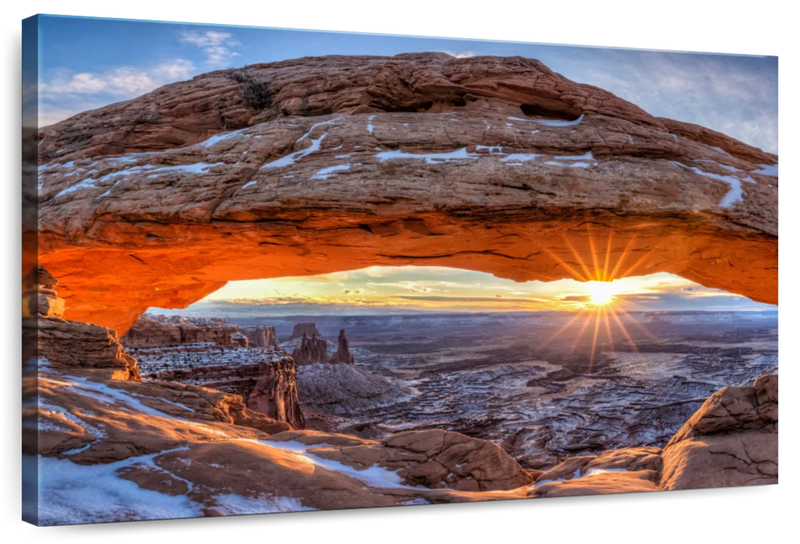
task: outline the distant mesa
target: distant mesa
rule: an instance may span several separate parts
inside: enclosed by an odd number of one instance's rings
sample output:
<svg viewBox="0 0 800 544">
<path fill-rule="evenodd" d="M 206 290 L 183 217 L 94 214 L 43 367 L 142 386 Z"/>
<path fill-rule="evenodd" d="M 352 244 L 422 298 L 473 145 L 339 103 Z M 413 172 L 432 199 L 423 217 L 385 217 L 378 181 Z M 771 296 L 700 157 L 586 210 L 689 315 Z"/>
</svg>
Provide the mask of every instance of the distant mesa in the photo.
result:
<svg viewBox="0 0 800 544">
<path fill-rule="evenodd" d="M 292 334 L 289 338 L 289 341 L 296 339 L 302 338 L 304 336 L 313 337 L 324 338 L 322 334 L 316 329 L 316 324 L 312 322 L 313 323 L 296 323 L 293 328 Z"/>
<path fill-rule="evenodd" d="M 274 326 L 239 327 L 219 318 L 193 318 L 181 316 L 168 316 L 145 313 L 121 339 L 121 343 L 129 348 L 148 348 L 171 347 L 190 344 L 209 343 L 231 348 L 258 348 L 278 351 L 280 347 Z"/>
<path fill-rule="evenodd" d="M 250 347 L 264 348 L 276 350 L 280 350 L 280 345 L 278 341 L 276 332 L 274 326 L 267 326 L 245 327 L 240 326 L 239 331 L 247 337 Z"/>
<path fill-rule="evenodd" d="M 168 316 L 149 314 L 144 314 L 136 323 L 120 340 L 123 345 L 130 348 L 147 348 L 176 346 L 185 344 L 206 343 L 211 343 L 229 347 L 247 347 L 247 338 L 240 334 L 237 327 L 217 318 L 192 318 L 181 316 Z M 240 335 L 234 339 L 235 334 Z"/>
</svg>

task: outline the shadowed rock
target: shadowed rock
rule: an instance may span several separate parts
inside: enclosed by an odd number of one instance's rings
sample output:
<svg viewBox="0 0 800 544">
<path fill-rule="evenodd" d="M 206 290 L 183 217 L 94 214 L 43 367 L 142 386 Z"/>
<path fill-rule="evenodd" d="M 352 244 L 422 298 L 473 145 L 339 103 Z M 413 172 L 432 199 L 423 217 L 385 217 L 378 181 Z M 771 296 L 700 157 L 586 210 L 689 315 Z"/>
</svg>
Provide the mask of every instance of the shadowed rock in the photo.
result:
<svg viewBox="0 0 800 544">
<path fill-rule="evenodd" d="M 317 362 L 324 363 L 328 363 L 327 346 L 327 341 L 322 338 L 317 338 L 315 334 L 310 338 L 304 333 L 299 347 L 293 351 L 292 356 L 298 366 L 310 364 Z"/>
<path fill-rule="evenodd" d="M 345 334 L 345 330 L 341 328 L 338 338 L 338 351 L 332 355 L 329 362 L 334 363 L 339 363 L 354 364 L 354 357 L 349 350 L 349 341 Z"/>
<path fill-rule="evenodd" d="M 289 338 L 290 341 L 294 339 L 303 338 L 301 337 L 305 336 L 311 337 L 316 336 L 323 338 L 322 334 L 317 330 L 315 323 L 295 323 L 293 329 L 292 333 Z"/>
</svg>

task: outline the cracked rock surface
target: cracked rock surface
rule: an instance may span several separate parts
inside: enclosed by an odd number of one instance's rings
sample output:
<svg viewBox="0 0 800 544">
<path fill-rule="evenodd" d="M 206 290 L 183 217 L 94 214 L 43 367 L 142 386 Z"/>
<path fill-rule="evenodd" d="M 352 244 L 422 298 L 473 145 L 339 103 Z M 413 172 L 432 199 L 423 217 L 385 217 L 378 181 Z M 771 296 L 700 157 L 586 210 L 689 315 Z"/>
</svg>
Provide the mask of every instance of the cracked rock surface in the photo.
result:
<svg viewBox="0 0 800 544">
<path fill-rule="evenodd" d="M 777 157 L 705 128 L 653 116 L 602 89 L 569 81 L 533 59 L 493 57 L 454 58 L 437 52 L 389 57 L 318 57 L 248 67 L 250 73 L 270 88 L 272 106 L 255 112 L 247 107 L 230 72 L 218 71 L 167 86 L 130 101 L 79 114 L 41 131 L 39 182 L 40 261 L 59 279 L 69 318 L 114 328 L 122 336 L 148 307 L 184 307 L 234 280 L 318 274 L 378 265 L 422 264 L 480 270 L 517 281 L 591 278 L 575 261 L 593 262 L 596 247 L 606 248 L 617 277 L 666 271 L 763 302 L 777 303 Z"/>
<path fill-rule="evenodd" d="M 693 488 L 769 484 L 778 483 L 778 374 L 761 376 L 755 381 L 754 386 L 728 387 L 712 395 L 676 434 L 663 450 L 664 466 L 660 486 L 664 489 L 688 489 Z"/>
</svg>

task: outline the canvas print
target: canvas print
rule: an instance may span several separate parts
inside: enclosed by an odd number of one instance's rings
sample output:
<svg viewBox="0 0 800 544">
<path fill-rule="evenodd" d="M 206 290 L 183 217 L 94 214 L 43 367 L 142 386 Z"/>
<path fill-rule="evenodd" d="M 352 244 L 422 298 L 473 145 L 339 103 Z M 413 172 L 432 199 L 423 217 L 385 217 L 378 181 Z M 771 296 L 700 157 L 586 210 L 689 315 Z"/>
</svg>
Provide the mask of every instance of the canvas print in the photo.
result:
<svg viewBox="0 0 800 544">
<path fill-rule="evenodd" d="M 523 499 L 575 496 L 772 484 L 778 483 L 778 63 L 775 57 L 669 52 L 36 15 L 23 22 L 23 519 L 37 525 L 54 525 Z"/>
</svg>

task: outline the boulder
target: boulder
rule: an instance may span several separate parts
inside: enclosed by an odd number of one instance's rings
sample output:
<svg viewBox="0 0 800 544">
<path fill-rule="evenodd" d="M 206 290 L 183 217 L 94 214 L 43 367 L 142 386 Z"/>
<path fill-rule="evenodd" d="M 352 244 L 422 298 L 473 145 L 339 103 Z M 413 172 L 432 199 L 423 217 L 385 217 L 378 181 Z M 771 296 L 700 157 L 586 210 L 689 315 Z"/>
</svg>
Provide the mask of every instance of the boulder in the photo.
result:
<svg viewBox="0 0 800 544">
<path fill-rule="evenodd" d="M 117 339 L 115 331 L 99 326 L 56 318 L 40 318 L 37 324 L 39 357 L 43 357 L 55 368 L 105 370 L 110 370 L 116 379 L 140 381 L 140 375 L 136 360 L 127 354 Z"/>
<path fill-rule="evenodd" d="M 773 484 L 778 483 L 778 374 L 760 376 L 752 386 L 727 387 L 711 396 L 670 440 L 662 454 L 664 464 L 660 484 L 661 489 L 682 489 Z"/>
</svg>

